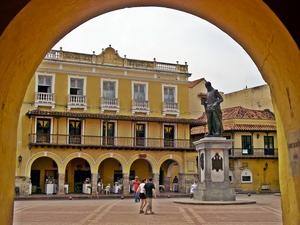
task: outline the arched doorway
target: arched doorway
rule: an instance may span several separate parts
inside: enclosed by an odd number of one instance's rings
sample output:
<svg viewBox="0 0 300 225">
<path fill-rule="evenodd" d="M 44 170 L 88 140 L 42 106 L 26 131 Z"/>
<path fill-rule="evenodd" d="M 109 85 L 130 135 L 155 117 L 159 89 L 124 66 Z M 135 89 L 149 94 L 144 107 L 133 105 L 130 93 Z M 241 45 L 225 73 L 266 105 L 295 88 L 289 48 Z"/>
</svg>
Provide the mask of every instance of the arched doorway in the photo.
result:
<svg viewBox="0 0 300 225">
<path fill-rule="evenodd" d="M 135 176 L 139 176 L 139 180 L 146 179 L 152 177 L 153 177 L 153 170 L 151 164 L 145 159 L 137 159 L 131 164 L 130 169 L 129 179 L 130 187 L 130 192 L 133 192 L 132 183 L 135 178 Z"/>
<path fill-rule="evenodd" d="M 161 164 L 160 170 L 159 183 L 160 187 L 160 191 L 164 191 L 169 192 L 169 191 L 178 192 L 179 190 L 179 185 L 178 181 L 179 173 L 179 167 L 178 163 L 175 160 L 169 159 L 165 161 Z"/>
<path fill-rule="evenodd" d="M 98 175 L 99 176 L 98 181 L 98 192 L 103 194 L 103 193 L 107 194 L 112 193 L 118 194 L 122 192 L 123 178 L 122 164 L 116 159 L 112 158 L 108 158 L 104 160 L 103 160 L 99 166 Z"/>
<path fill-rule="evenodd" d="M 12 224 L 14 169 L 15 171 L 15 154 L 17 134 L 17 120 L 22 100 L 30 78 L 44 55 L 59 38 L 86 20 L 102 13 L 125 7 L 154 5 L 168 7 L 188 12 L 205 19 L 215 24 L 238 41 L 251 56 L 259 68 L 264 78 L 270 86 L 276 114 L 279 144 L 280 177 L 285 178 L 280 180 L 281 186 L 284 223 L 290 225 L 299 223 L 300 219 L 299 211 L 300 201 L 300 193 L 296 190 L 300 188 L 299 172 L 300 158 L 298 153 L 300 130 L 300 95 L 299 88 L 300 84 L 299 73 L 300 69 L 299 58 L 299 49 L 286 29 L 271 10 L 267 7 L 263 1 L 232 1 L 227 4 L 223 4 L 217 0 L 205 1 L 189 1 L 184 4 L 178 0 L 163 1 L 158 0 L 132 1 L 105 1 L 82 0 L 67 4 L 57 1 L 30 1 L 11 21 L 0 37 L 0 56 L 1 60 L 0 67 L 1 80 L 0 85 L 0 102 L 1 106 L 0 117 L 0 135 L 2 163 L 0 165 L 0 171 L 6 171 L 0 181 L 0 186 L 7 187 L 2 196 L 1 208 L 6 208 L 0 214 L 1 224 Z"/>
<path fill-rule="evenodd" d="M 48 157 L 40 157 L 34 161 L 31 167 L 31 171 L 30 175 L 31 181 L 31 193 L 34 194 L 39 194 L 43 193 L 48 194 L 53 194 L 57 193 L 58 177 L 58 170 L 57 163 L 52 159 Z"/>
<path fill-rule="evenodd" d="M 68 192 L 71 193 L 79 193 L 90 194 L 91 192 L 91 169 L 89 164 L 88 161 L 82 158 L 74 158 L 68 163 L 66 167 L 65 178 L 65 182 L 68 186 Z"/>
</svg>

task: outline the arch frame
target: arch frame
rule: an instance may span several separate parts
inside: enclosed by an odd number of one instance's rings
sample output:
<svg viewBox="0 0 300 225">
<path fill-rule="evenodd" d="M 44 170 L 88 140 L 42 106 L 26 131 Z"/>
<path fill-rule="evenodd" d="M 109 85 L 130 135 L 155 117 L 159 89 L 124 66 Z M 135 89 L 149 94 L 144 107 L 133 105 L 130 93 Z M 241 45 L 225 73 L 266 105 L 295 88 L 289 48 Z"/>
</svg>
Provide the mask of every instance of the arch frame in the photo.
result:
<svg viewBox="0 0 300 225">
<path fill-rule="evenodd" d="M 106 153 L 102 155 L 101 155 L 97 158 L 95 162 L 95 166 L 99 169 L 100 166 L 103 161 L 107 159 L 114 159 L 118 161 L 121 165 L 122 169 L 122 173 L 123 172 L 127 163 L 126 158 L 121 155 L 117 153 L 111 152 L 110 153 Z"/>
<path fill-rule="evenodd" d="M 89 164 L 92 175 L 93 173 L 97 173 L 97 170 L 95 170 L 95 161 L 93 157 L 86 153 L 80 152 L 75 152 L 68 155 L 68 156 L 63 159 L 62 167 L 62 171 L 65 173 L 68 163 L 72 161 L 72 160 L 76 158 L 80 158 L 86 160 Z"/>
<path fill-rule="evenodd" d="M 157 161 L 152 155 L 144 153 L 140 153 L 132 156 L 131 157 L 127 162 L 126 171 L 125 169 L 123 173 L 127 173 L 128 174 L 130 173 L 130 169 L 132 165 L 135 161 L 139 159 L 143 159 L 146 160 L 151 166 L 153 175 L 154 174 L 159 174 L 159 170 L 158 166 Z M 141 154 L 146 154 L 146 156 L 145 158 L 141 158 L 140 155 Z"/>
<path fill-rule="evenodd" d="M 159 169 L 160 169 L 163 163 L 168 160 L 172 160 L 176 162 L 178 164 L 179 168 L 179 173 L 184 173 L 184 163 L 182 159 L 178 156 L 174 154 L 167 154 L 160 158 L 159 162 L 158 160 L 158 165 Z"/>
<path fill-rule="evenodd" d="M 63 162 L 60 156 L 54 153 L 47 151 L 42 151 L 44 152 L 39 152 L 31 156 L 29 160 L 26 163 L 25 175 L 26 177 L 30 177 L 32 164 L 37 160 L 40 158 L 45 157 L 52 159 L 57 164 L 58 172 L 58 173 L 62 173 L 62 162 Z"/>
<path fill-rule="evenodd" d="M 300 157 L 293 157 L 294 153 L 298 154 L 297 149 L 293 147 L 300 135 L 300 94 L 299 90 L 300 82 L 300 56 L 298 47 L 282 23 L 263 1 L 256 0 L 250 1 L 239 1 L 229 0 L 225 4 L 218 0 L 202 1 L 196 0 L 186 1 L 184 5 L 181 0 L 105 0 L 101 1 L 93 0 L 80 0 L 67 4 L 62 1 L 38 1 L 32 0 L 12 19 L 0 37 L 0 75 L 1 79 L 0 86 L 0 151 L 3 161 L 0 165 L 0 170 L 3 178 L 0 182 L 0 186 L 4 188 L 5 194 L 0 192 L 0 207 L 6 209 L 0 212 L 0 224 L 12 224 L 13 200 L 14 194 L 13 190 L 16 159 L 17 121 L 26 86 L 42 58 L 54 43 L 75 27 L 93 17 L 120 8 L 139 6 L 159 6 L 177 9 L 203 18 L 214 24 L 231 36 L 247 51 L 258 67 L 263 77 L 269 85 L 273 99 L 277 124 L 279 153 L 280 181 L 284 223 L 289 225 L 300 224 L 300 193 L 298 192 L 300 185 L 299 173 Z"/>
</svg>

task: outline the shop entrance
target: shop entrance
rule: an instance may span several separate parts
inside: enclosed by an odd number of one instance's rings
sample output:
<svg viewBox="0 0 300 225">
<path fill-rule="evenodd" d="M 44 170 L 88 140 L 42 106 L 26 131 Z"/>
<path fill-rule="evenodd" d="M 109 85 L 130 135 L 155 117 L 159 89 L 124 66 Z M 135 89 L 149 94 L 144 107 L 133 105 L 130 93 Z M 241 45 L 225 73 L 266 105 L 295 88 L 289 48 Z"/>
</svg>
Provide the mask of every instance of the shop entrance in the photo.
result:
<svg viewBox="0 0 300 225">
<path fill-rule="evenodd" d="M 33 163 L 31 167 L 31 176 L 32 194 L 43 194 L 41 193 L 49 194 L 53 194 L 57 193 L 58 175 L 57 165 L 55 161 L 52 159 L 48 157 L 43 157 L 36 159 Z"/>
<path fill-rule="evenodd" d="M 84 159 L 80 158 L 75 158 L 70 161 L 67 166 L 66 169 L 65 184 L 68 185 L 68 189 L 70 193 L 81 193 L 90 194 L 91 190 L 91 172 L 89 163 Z"/>
<path fill-rule="evenodd" d="M 169 192 L 169 191 L 178 192 L 179 190 L 179 167 L 177 162 L 171 159 L 167 159 L 169 160 L 164 161 L 161 166 L 160 169 L 160 180 L 159 178 L 160 191 L 164 191 Z"/>
</svg>

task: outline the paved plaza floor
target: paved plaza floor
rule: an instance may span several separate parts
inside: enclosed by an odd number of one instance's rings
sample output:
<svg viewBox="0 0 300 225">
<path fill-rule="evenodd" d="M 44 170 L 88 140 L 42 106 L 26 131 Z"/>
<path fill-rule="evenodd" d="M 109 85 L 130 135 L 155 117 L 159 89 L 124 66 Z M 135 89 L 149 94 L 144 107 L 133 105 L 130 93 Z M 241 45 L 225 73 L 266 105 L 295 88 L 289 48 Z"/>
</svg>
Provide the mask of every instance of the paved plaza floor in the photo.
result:
<svg viewBox="0 0 300 225">
<path fill-rule="evenodd" d="M 97 225 L 178 225 L 271 225 L 282 225 L 281 215 L 280 196 L 270 195 L 253 195 L 249 197 L 245 195 L 238 195 L 239 199 L 257 200 L 257 204 L 245 205 L 225 205 L 221 206 L 203 205 L 185 205 L 173 203 L 174 198 L 164 199 L 154 199 L 153 202 L 154 215 L 147 215 L 139 214 L 139 203 L 134 203 L 133 199 L 125 199 L 77 200 L 55 200 L 15 201 L 14 220 L 14 225 Z"/>
</svg>

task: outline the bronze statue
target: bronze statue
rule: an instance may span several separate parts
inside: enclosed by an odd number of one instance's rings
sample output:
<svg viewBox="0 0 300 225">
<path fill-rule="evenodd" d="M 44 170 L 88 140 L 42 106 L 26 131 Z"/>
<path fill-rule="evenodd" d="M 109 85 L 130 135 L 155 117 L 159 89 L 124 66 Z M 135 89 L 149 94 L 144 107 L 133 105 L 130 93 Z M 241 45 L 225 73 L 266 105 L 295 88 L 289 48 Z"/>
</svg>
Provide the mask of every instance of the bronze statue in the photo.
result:
<svg viewBox="0 0 300 225">
<path fill-rule="evenodd" d="M 218 91 L 218 90 L 213 88 L 210 82 L 206 82 L 205 84 L 207 91 L 207 92 L 206 96 L 202 96 L 201 99 L 201 103 L 204 105 L 207 118 L 208 132 L 207 136 L 212 136 L 217 137 L 222 136 L 223 131 L 222 118 L 222 113 L 220 105 L 221 102 L 223 102 L 223 98 L 219 92 Z"/>
</svg>

